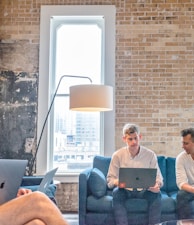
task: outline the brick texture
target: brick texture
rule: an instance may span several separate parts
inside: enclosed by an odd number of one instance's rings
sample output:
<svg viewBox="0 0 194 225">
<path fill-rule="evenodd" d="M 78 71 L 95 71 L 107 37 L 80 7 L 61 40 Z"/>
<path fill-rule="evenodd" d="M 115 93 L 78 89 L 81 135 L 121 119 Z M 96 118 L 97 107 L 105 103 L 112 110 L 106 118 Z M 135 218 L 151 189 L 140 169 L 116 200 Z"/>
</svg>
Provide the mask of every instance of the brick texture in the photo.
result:
<svg viewBox="0 0 194 225">
<path fill-rule="evenodd" d="M 121 132 L 123 125 L 127 122 L 133 122 L 139 124 L 143 135 L 142 144 L 152 149 L 159 155 L 176 156 L 181 150 L 180 130 L 187 127 L 194 126 L 194 12 L 194 4 L 193 0 L 112 0 L 31 0 L 0 0 L 0 71 L 10 70 L 16 73 L 27 72 L 29 76 L 38 73 L 39 29 L 40 13 L 40 5 L 95 5 L 116 5 L 116 65 L 115 70 L 116 74 L 115 93 L 116 91 L 115 104 L 115 120 L 116 124 L 115 128 L 116 136 L 115 135 L 116 149 L 122 145 Z M 67 211 L 73 211 L 77 210 L 77 184 L 61 184 L 57 197 L 61 209 Z"/>
<path fill-rule="evenodd" d="M 57 187 L 56 198 L 59 209 L 64 213 L 69 212 L 77 212 L 78 210 L 78 184 L 76 183 L 60 183 L 62 184 L 58 184 Z"/>
</svg>

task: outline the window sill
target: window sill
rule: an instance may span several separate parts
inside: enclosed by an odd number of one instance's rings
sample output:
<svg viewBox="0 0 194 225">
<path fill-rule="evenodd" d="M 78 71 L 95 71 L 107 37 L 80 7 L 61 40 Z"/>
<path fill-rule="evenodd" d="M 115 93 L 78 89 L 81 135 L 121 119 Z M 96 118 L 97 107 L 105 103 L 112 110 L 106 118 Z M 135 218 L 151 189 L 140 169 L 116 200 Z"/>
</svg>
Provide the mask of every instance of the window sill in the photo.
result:
<svg viewBox="0 0 194 225">
<path fill-rule="evenodd" d="M 61 183 L 78 183 L 79 179 L 79 174 L 56 174 L 56 177 L 55 175 L 54 180 L 56 180 L 60 182 Z"/>
</svg>

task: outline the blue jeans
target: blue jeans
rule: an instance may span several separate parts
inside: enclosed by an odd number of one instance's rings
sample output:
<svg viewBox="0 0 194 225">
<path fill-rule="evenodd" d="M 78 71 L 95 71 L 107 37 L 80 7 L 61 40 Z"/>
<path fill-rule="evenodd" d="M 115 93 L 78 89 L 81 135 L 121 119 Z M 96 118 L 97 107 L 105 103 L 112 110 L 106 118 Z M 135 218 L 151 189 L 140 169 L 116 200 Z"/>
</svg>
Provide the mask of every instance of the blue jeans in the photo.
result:
<svg viewBox="0 0 194 225">
<path fill-rule="evenodd" d="M 192 193 L 187 192 L 182 190 L 179 190 L 177 194 L 177 209 L 178 219 L 192 219 L 192 212 L 191 201 L 194 200 L 194 194 Z"/>
<path fill-rule="evenodd" d="M 131 191 L 121 188 L 116 187 L 113 191 L 113 206 L 114 214 L 116 225 L 128 225 L 128 221 L 127 210 L 125 207 L 125 202 L 127 199 L 134 198 L 138 198 L 145 199 L 148 201 L 149 213 L 148 211 L 149 217 L 149 224 L 151 225 L 155 224 L 160 223 L 161 211 L 161 193 L 154 193 L 146 190 L 140 191 Z"/>
</svg>

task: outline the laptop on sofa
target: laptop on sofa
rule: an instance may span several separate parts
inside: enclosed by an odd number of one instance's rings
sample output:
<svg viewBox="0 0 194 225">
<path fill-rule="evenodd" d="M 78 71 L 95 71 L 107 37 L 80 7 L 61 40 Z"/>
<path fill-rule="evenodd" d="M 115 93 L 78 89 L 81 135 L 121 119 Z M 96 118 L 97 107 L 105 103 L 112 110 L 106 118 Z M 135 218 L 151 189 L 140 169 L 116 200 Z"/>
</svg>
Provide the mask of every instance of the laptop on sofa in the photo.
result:
<svg viewBox="0 0 194 225">
<path fill-rule="evenodd" d="M 124 188 L 141 188 L 146 189 L 155 185 L 156 179 L 156 175 L 157 169 L 153 168 L 120 168 L 119 171 L 119 187 Z"/>
</svg>

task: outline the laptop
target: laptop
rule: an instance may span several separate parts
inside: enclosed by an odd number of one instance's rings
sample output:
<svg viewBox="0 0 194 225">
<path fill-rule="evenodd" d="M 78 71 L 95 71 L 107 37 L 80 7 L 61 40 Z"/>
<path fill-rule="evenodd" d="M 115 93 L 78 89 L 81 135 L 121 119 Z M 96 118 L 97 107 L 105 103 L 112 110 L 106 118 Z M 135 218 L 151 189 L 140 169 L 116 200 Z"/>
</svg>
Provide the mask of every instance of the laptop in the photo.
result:
<svg viewBox="0 0 194 225">
<path fill-rule="evenodd" d="M 0 205 L 16 197 L 17 195 L 18 190 L 20 187 L 22 180 L 23 176 L 24 176 L 28 160 L 24 160 L 6 159 L 0 159 Z"/>
<path fill-rule="evenodd" d="M 119 171 L 119 187 L 122 188 L 140 188 L 147 189 L 150 187 L 154 186 L 156 181 L 156 177 L 157 169 L 155 168 L 120 168 Z"/>
<path fill-rule="evenodd" d="M 50 184 L 53 179 L 56 172 L 58 168 L 54 168 L 56 169 L 53 169 L 47 172 L 43 178 L 37 190 L 38 191 L 45 193 L 46 193 L 47 190 Z"/>
</svg>

